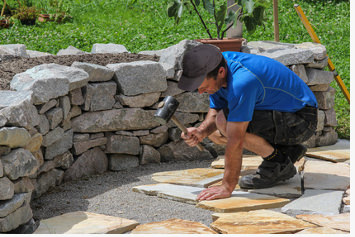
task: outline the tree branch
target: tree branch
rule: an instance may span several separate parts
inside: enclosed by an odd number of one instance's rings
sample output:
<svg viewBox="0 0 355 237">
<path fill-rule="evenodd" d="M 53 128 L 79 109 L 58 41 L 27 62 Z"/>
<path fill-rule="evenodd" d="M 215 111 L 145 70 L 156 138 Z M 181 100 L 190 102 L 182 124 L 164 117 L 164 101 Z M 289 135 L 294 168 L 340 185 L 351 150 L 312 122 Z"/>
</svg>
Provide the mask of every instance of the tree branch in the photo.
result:
<svg viewBox="0 0 355 237">
<path fill-rule="evenodd" d="M 211 40 L 212 39 L 213 39 L 212 35 L 210 34 L 209 30 L 206 25 L 196 6 L 193 2 L 193 0 L 190 0 L 190 1 L 193 6 L 195 11 L 198 15 L 202 23 L 208 34 Z"/>
</svg>

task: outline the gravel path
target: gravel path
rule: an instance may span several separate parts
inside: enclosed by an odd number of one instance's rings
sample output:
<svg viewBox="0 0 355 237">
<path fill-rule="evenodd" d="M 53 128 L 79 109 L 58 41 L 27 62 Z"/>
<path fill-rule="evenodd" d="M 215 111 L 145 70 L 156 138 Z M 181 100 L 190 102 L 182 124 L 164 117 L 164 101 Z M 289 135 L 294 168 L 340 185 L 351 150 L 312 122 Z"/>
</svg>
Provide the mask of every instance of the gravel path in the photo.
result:
<svg viewBox="0 0 355 237">
<path fill-rule="evenodd" d="M 40 220 L 63 214 L 68 212 L 79 211 L 86 211 L 120 217 L 135 220 L 142 224 L 152 222 L 166 220 L 172 218 L 177 218 L 200 222 L 208 226 L 212 221 L 211 214 L 214 212 L 199 208 L 197 208 L 193 205 L 169 200 L 134 192 L 131 190 L 134 186 L 157 183 L 151 179 L 153 173 L 165 171 L 199 168 L 209 168 L 212 160 L 205 160 L 203 161 L 189 161 L 169 163 L 151 164 L 140 166 L 131 170 L 115 172 L 110 171 L 101 175 L 93 176 L 84 180 L 68 182 L 54 188 L 40 197 L 32 201 L 31 205 L 33 210 L 35 220 Z"/>
</svg>

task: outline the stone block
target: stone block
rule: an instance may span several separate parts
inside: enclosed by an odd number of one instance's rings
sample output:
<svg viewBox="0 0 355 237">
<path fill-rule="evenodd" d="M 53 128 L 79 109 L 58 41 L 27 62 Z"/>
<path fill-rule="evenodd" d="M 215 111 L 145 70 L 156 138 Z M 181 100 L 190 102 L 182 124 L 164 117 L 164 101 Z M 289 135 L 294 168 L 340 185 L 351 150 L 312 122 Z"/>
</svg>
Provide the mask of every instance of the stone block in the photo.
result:
<svg viewBox="0 0 355 237">
<path fill-rule="evenodd" d="M 161 93 L 159 92 L 154 92 L 156 93 L 151 93 L 141 94 L 136 96 L 132 96 L 118 95 L 117 97 L 121 105 L 127 106 L 132 108 L 136 108 L 147 107 L 151 106 L 157 102 L 158 102 Z"/>
<path fill-rule="evenodd" d="M 147 145 L 143 145 L 142 147 L 142 151 L 140 157 L 140 164 L 156 163 L 160 163 L 160 153 L 155 149 L 151 146 Z"/>
<path fill-rule="evenodd" d="M 22 148 L 17 148 L 19 149 L 12 150 L 12 152 L 11 153 L 7 155 L 2 157 L 2 163 L 4 167 L 4 173 L 9 179 L 14 180 L 18 179 L 19 177 L 28 176 L 34 174 L 37 170 L 39 166 L 37 159 L 31 154 L 31 152 Z"/>
<path fill-rule="evenodd" d="M 82 114 L 82 112 L 79 106 L 75 105 L 73 106 L 72 106 L 70 111 L 68 115 L 68 119 L 69 117 L 70 119 L 78 116 Z"/>
<path fill-rule="evenodd" d="M 324 127 L 324 130 L 323 130 L 321 135 L 316 138 L 316 145 L 319 146 L 327 146 L 332 145 L 336 143 L 338 139 L 338 135 L 334 128 L 332 127 Z"/>
<path fill-rule="evenodd" d="M 326 214 L 332 215 L 339 214 L 342 199 L 343 191 L 323 190 L 318 190 L 306 189 L 303 195 L 299 198 L 282 207 L 281 211 L 289 215 L 310 214 Z"/>
<path fill-rule="evenodd" d="M 20 225 L 28 222 L 32 217 L 33 216 L 32 211 L 29 204 L 25 203 L 19 208 L 4 218 L 0 218 L 0 233 L 3 232 L 8 232 L 15 229 L 20 226 Z"/>
<path fill-rule="evenodd" d="M 12 198 L 14 194 L 14 184 L 6 177 L 1 177 L 0 180 L 0 191 L 1 189 L 0 196 L 0 200 L 7 200 Z"/>
<path fill-rule="evenodd" d="M 109 156 L 109 169 L 113 171 L 117 171 L 124 170 L 137 167 L 139 166 L 139 160 L 137 156 L 122 154 L 112 154 L 110 155 Z"/>
<path fill-rule="evenodd" d="M 14 184 L 14 192 L 15 194 L 22 193 L 31 193 L 34 189 L 34 187 L 29 177 L 23 177 L 19 179 L 18 179 L 13 182 Z"/>
<path fill-rule="evenodd" d="M 76 105 L 80 105 L 84 104 L 85 101 L 82 93 L 81 88 L 77 88 L 77 89 L 72 90 L 69 92 L 69 96 L 70 98 L 71 104 Z"/>
<path fill-rule="evenodd" d="M 210 226 L 219 233 L 224 234 L 282 234 L 287 234 L 294 233 L 307 228 L 315 227 L 315 225 L 306 222 L 284 214 L 277 212 L 269 210 L 258 210 L 254 211 L 233 213 L 217 213 L 212 215 L 214 222 Z"/>
<path fill-rule="evenodd" d="M 304 173 L 304 187 L 307 189 L 311 188 L 312 189 L 318 189 L 339 190 L 346 190 L 350 184 L 350 166 L 346 164 L 342 163 L 335 163 L 323 161 L 312 160 L 308 160 L 305 164 Z"/>
<path fill-rule="evenodd" d="M 330 108 L 332 109 L 326 110 L 324 111 L 325 115 L 324 127 L 325 126 L 332 126 L 334 127 L 338 125 L 336 117 L 336 113 L 334 109 L 335 108 Z"/>
<path fill-rule="evenodd" d="M 126 53 L 128 52 L 124 45 L 110 43 L 108 44 L 95 43 L 92 47 L 91 53 L 110 53 L 114 54 L 121 53 Z"/>
<path fill-rule="evenodd" d="M 196 113 L 201 112 L 208 112 L 209 110 L 209 94 L 205 93 L 201 94 L 189 92 L 185 92 L 187 93 L 180 94 L 176 96 L 176 100 L 179 102 L 179 106 L 176 111 L 185 112 L 192 112 Z"/>
<path fill-rule="evenodd" d="M 7 216 L 12 213 L 17 209 L 21 207 L 26 200 L 28 200 L 28 202 L 31 198 L 31 193 L 23 193 L 19 194 L 15 194 L 11 200 L 1 202 L 0 205 L 0 218 L 6 217 Z"/>
<path fill-rule="evenodd" d="M 69 46 L 65 49 L 61 49 L 57 52 L 57 56 L 70 55 L 81 55 L 86 54 L 88 53 L 83 51 L 79 49 L 78 49 L 73 46 Z"/>
<path fill-rule="evenodd" d="M 155 110 L 146 110 L 135 108 L 128 109 L 118 109 L 106 111 L 94 112 L 89 112 L 81 115 L 77 117 L 72 120 L 72 125 L 74 132 L 87 133 L 91 133 L 111 131 L 124 130 L 135 130 L 150 129 L 159 126 L 159 124 L 154 117 Z"/>
<path fill-rule="evenodd" d="M 303 64 L 299 64 L 297 65 L 293 65 L 289 68 L 297 75 L 307 84 L 308 82 L 308 77 L 306 71 L 306 70 Z"/>
<path fill-rule="evenodd" d="M 319 60 L 314 60 L 314 62 L 307 64 L 306 63 L 306 67 L 311 68 L 324 69 L 328 64 L 328 57 L 323 58 L 325 59 Z"/>
<path fill-rule="evenodd" d="M 324 92 L 313 92 L 317 100 L 319 109 L 327 110 L 333 108 L 335 103 L 334 104 L 335 94 L 336 90 L 334 88 L 330 87 L 329 87 L 328 91 Z"/>
<path fill-rule="evenodd" d="M 84 110 L 89 111 L 94 111 L 107 110 L 112 109 L 113 105 L 115 104 L 115 100 L 114 96 L 116 93 L 117 86 L 115 82 L 103 82 L 101 83 L 89 83 L 85 88 L 84 98 L 85 98 Z"/>
<path fill-rule="evenodd" d="M 30 134 L 29 133 L 26 129 L 22 128 L 14 127 L 3 127 L 5 128 L 0 128 L 0 145 L 2 145 L 7 146 L 11 148 L 24 147 L 27 145 L 31 138 Z"/>
<path fill-rule="evenodd" d="M 174 81 L 168 80 L 167 83 L 167 90 L 162 93 L 161 96 L 162 97 L 170 96 L 174 96 L 184 93 L 185 91 L 178 88 L 178 83 Z"/>
<path fill-rule="evenodd" d="M 63 113 L 63 118 L 64 120 L 67 119 L 69 113 L 71 108 L 70 100 L 68 96 L 64 96 L 59 99 L 59 104 L 62 109 Z"/>
<path fill-rule="evenodd" d="M 36 51 L 32 50 L 26 50 L 27 55 L 31 58 L 41 57 L 48 56 L 53 56 L 52 54 L 45 52 Z"/>
<path fill-rule="evenodd" d="M 119 91 L 127 96 L 132 96 L 145 93 L 160 92 L 167 90 L 166 72 L 160 63 L 151 61 L 137 61 L 135 62 L 125 63 L 111 64 L 107 65 L 108 68 L 114 70 L 115 74 L 114 79 L 118 85 Z"/>
<path fill-rule="evenodd" d="M 58 141 L 63 138 L 64 134 L 64 129 L 63 129 L 60 127 L 56 127 L 56 128 L 47 133 L 43 138 L 42 146 L 47 147 Z"/>
<path fill-rule="evenodd" d="M 324 128 L 325 118 L 325 114 L 323 110 L 318 110 L 318 115 L 317 126 L 316 131 L 318 132 L 323 130 Z"/>
<path fill-rule="evenodd" d="M 93 140 L 84 141 L 74 142 L 74 147 L 75 155 L 79 155 L 90 149 L 90 148 L 97 147 L 101 146 L 106 144 L 108 139 L 105 137 L 101 137 L 103 138 L 91 139 Z"/>
<path fill-rule="evenodd" d="M 312 214 L 308 214 L 298 215 L 295 217 L 311 223 L 321 226 L 339 230 L 350 232 L 350 213 L 341 213 L 343 214 L 332 215 Z"/>
<path fill-rule="evenodd" d="M 325 84 L 329 84 L 334 80 L 334 76 L 332 72 L 326 71 L 321 70 L 312 68 L 306 68 L 307 75 L 309 80 L 308 81 L 307 85 L 312 85 Z"/>
<path fill-rule="evenodd" d="M 63 109 L 61 108 L 54 108 L 50 110 L 46 113 L 46 117 L 47 116 L 50 126 L 50 129 L 53 129 L 59 125 L 63 120 Z"/>
<path fill-rule="evenodd" d="M 57 100 L 53 99 L 49 101 L 40 106 L 39 114 L 43 114 L 49 110 L 57 105 Z"/>
<path fill-rule="evenodd" d="M 175 219 L 171 219 L 167 220 L 158 222 L 153 222 L 139 225 L 134 229 L 131 232 L 131 234 L 187 234 L 217 234 L 213 230 L 202 224 L 198 222 L 188 221 L 189 220 Z"/>
<path fill-rule="evenodd" d="M 47 219 L 41 220 L 40 224 L 38 228 L 33 234 L 122 234 L 131 230 L 135 228 L 139 223 L 135 221 L 122 218 L 99 214 L 87 212 L 79 211 L 67 213 Z"/>
<path fill-rule="evenodd" d="M 88 73 L 89 75 L 89 81 L 92 82 L 103 82 L 108 81 L 112 79 L 114 75 L 114 71 L 107 68 L 107 67 L 95 64 L 88 63 L 82 62 L 75 62 L 70 66 L 82 69 Z"/>
<path fill-rule="evenodd" d="M 3 45 L 0 45 L 0 58 L 1 58 L 6 55 L 9 55 L 19 57 L 29 57 L 29 56 L 26 51 L 26 46 L 23 44 L 7 44 Z"/>
<path fill-rule="evenodd" d="M 32 180 L 32 182 L 35 188 L 33 192 L 33 198 L 37 198 L 47 192 L 50 188 L 60 184 L 61 183 L 63 179 L 64 171 L 57 169 L 53 169 L 48 172 L 42 174 L 38 176 L 36 180 Z"/>
<path fill-rule="evenodd" d="M 39 118 L 38 131 L 43 135 L 47 134 L 49 130 L 50 124 L 49 126 L 49 122 L 46 116 L 44 115 L 40 115 Z"/>
<path fill-rule="evenodd" d="M 155 148 L 159 147 L 167 142 L 168 138 L 168 132 L 164 132 L 166 133 L 150 134 L 145 136 L 141 136 L 139 139 L 141 144 L 154 146 Z"/>
<path fill-rule="evenodd" d="M 322 60 L 326 58 L 327 56 L 327 54 L 325 46 L 318 43 L 308 42 L 304 42 L 300 44 L 295 44 L 295 48 L 309 49 L 310 50 L 313 52 L 314 58 L 316 60 Z"/>
<path fill-rule="evenodd" d="M 39 150 L 42 144 L 43 138 L 43 136 L 39 133 L 34 134 L 32 137 L 31 137 L 29 141 L 24 148 L 27 150 L 29 150 L 31 152 L 35 152 Z"/>
<path fill-rule="evenodd" d="M 11 82 L 10 87 L 18 91 L 33 91 L 33 96 L 32 96 L 34 104 L 40 104 L 45 103 L 54 98 L 68 94 L 69 91 L 86 85 L 88 81 L 89 76 L 86 72 L 82 70 L 77 68 L 60 65 L 52 63 L 53 64 L 43 64 L 32 68 L 22 73 L 15 75 Z"/>
<path fill-rule="evenodd" d="M 316 91 L 326 91 L 328 90 L 330 85 L 328 84 L 319 84 L 317 85 L 309 86 L 310 89 L 315 92 Z"/>
<path fill-rule="evenodd" d="M 51 145 L 46 148 L 45 153 L 45 158 L 46 160 L 50 160 L 54 158 L 55 156 L 60 155 L 64 153 L 69 150 L 72 146 L 73 142 L 73 129 L 66 131 L 61 139 L 55 142 Z"/>
<path fill-rule="evenodd" d="M 313 52 L 311 50 L 307 49 L 303 49 L 299 48 L 299 49 L 294 48 L 290 48 L 290 49 L 279 50 L 262 52 L 257 54 L 260 55 L 268 57 L 280 62 L 281 63 L 287 66 L 289 65 L 302 64 L 312 63 L 314 60 Z"/>
<path fill-rule="evenodd" d="M 173 66 L 169 64 L 160 62 L 160 63 L 166 72 L 166 75 L 167 79 L 173 79 L 175 75 L 175 71 L 174 66 Z"/>
<path fill-rule="evenodd" d="M 83 153 L 81 156 L 76 159 L 72 166 L 67 169 L 64 174 L 64 181 L 76 180 L 81 178 L 82 177 L 88 176 L 96 174 L 101 174 L 103 173 L 107 170 L 108 166 L 108 160 L 106 155 L 100 148 L 96 147 Z"/>
<path fill-rule="evenodd" d="M 116 153 L 121 154 L 138 155 L 140 151 L 140 143 L 138 138 L 137 137 L 133 137 L 117 135 L 113 135 L 108 137 L 108 139 L 105 153 Z"/>
</svg>

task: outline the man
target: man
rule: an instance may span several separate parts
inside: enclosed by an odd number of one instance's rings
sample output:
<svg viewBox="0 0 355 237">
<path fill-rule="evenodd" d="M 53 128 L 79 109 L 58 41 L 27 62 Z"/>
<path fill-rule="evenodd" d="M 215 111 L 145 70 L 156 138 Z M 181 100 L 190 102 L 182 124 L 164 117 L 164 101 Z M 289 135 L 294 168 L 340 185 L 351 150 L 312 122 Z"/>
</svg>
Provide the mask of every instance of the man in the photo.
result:
<svg viewBox="0 0 355 237">
<path fill-rule="evenodd" d="M 261 156 L 264 160 L 255 174 L 243 176 L 239 181 L 240 187 L 248 189 L 272 187 L 279 182 L 292 178 L 296 173 L 296 169 L 293 164 L 305 154 L 306 148 L 301 143 L 309 138 L 314 134 L 317 124 L 317 102 L 315 96 L 305 83 L 294 73 L 285 66 L 275 60 L 261 56 L 236 52 L 227 52 L 221 53 L 217 47 L 205 44 L 197 46 L 186 53 L 183 59 L 183 73 L 178 85 L 180 89 L 202 93 L 206 92 L 210 94 L 210 109 L 203 123 L 197 128 L 192 127 L 187 129 L 187 134 L 182 133 L 182 137 L 189 146 L 194 146 L 206 137 L 218 144 L 226 144 L 225 157 L 225 170 L 222 185 L 216 186 L 203 190 L 198 196 L 198 200 L 209 200 L 230 197 L 238 182 L 242 161 L 242 152 L 244 148 Z"/>
</svg>

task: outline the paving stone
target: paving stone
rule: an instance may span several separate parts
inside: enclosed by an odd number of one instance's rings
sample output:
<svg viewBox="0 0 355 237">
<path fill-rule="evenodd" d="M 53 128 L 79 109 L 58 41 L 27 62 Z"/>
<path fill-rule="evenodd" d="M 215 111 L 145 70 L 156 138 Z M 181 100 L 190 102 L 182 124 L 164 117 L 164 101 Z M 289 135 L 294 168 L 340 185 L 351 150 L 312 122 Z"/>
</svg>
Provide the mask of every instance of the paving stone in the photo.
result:
<svg viewBox="0 0 355 237">
<path fill-rule="evenodd" d="M 253 173 L 255 173 L 255 172 L 260 164 L 261 164 L 263 160 L 262 157 L 258 156 L 248 155 L 243 155 L 242 165 L 241 170 L 241 175 L 245 175 Z M 212 168 L 220 169 L 224 169 L 224 161 L 225 157 L 223 154 L 222 156 L 218 156 L 215 161 L 212 162 L 211 165 Z"/>
<path fill-rule="evenodd" d="M 182 170 L 172 171 L 168 171 L 156 173 L 153 174 L 152 177 L 153 180 L 158 182 L 165 183 L 177 184 L 193 186 L 198 187 L 207 187 L 213 183 L 217 182 L 223 179 L 224 170 L 211 169 L 207 168 L 197 168 L 193 169 Z"/>
<path fill-rule="evenodd" d="M 350 213 L 344 213 L 336 215 L 331 215 L 311 214 L 298 215 L 295 217 L 303 220 L 317 225 L 326 227 L 340 230 L 349 232 L 350 230 Z"/>
<path fill-rule="evenodd" d="M 302 221 L 290 216 L 277 212 L 269 210 L 257 210 L 255 211 L 246 212 L 230 213 L 217 213 L 212 216 L 215 221 L 211 224 L 211 228 L 222 234 L 286 234 L 293 233 L 297 232 L 306 228 L 315 227 L 315 225 Z"/>
<path fill-rule="evenodd" d="M 343 195 L 343 191 L 323 190 L 318 190 L 306 189 L 303 195 L 299 198 L 284 206 L 281 210 L 284 213 L 292 215 L 303 214 L 315 214 L 313 213 L 322 214 L 339 214 L 340 209 Z"/>
<path fill-rule="evenodd" d="M 140 225 L 139 225 L 133 230 L 132 230 L 131 234 L 215 234 L 217 233 L 208 227 L 198 222 L 188 221 L 190 220 L 174 219 L 170 219 L 165 221 L 157 222 L 153 222 Z"/>
<path fill-rule="evenodd" d="M 330 234 L 348 234 L 348 233 L 343 231 L 337 230 L 331 228 L 325 227 L 316 227 L 312 228 L 308 228 L 302 231 L 295 233 L 298 234 Z"/>
<path fill-rule="evenodd" d="M 226 213 L 235 212 L 247 211 L 261 209 L 276 208 L 281 207 L 285 205 L 291 200 L 283 198 L 279 198 L 272 196 L 260 194 L 246 192 L 240 191 L 233 191 L 231 197 L 224 199 L 220 199 L 208 201 L 203 201 L 199 202 L 196 206 L 202 208 L 218 212 Z"/>
<path fill-rule="evenodd" d="M 313 148 L 308 149 L 306 153 L 307 156 L 326 160 L 336 162 L 343 162 L 350 159 L 350 142 L 347 140 L 337 140 L 339 141 L 335 144 L 330 146 L 326 146 Z"/>
<path fill-rule="evenodd" d="M 309 160 L 305 163 L 304 174 L 304 187 L 307 189 L 319 189 L 342 190 L 346 190 L 350 184 L 350 165 L 343 163 L 333 163 L 325 161 L 319 161 Z"/>
<path fill-rule="evenodd" d="M 129 220 L 124 218 L 110 216 L 106 215 L 87 212 L 79 211 L 75 212 L 66 213 L 62 215 L 43 220 L 41 220 L 38 228 L 33 234 L 121 234 L 129 231 L 136 227 L 139 223 L 133 220 Z"/>
</svg>

